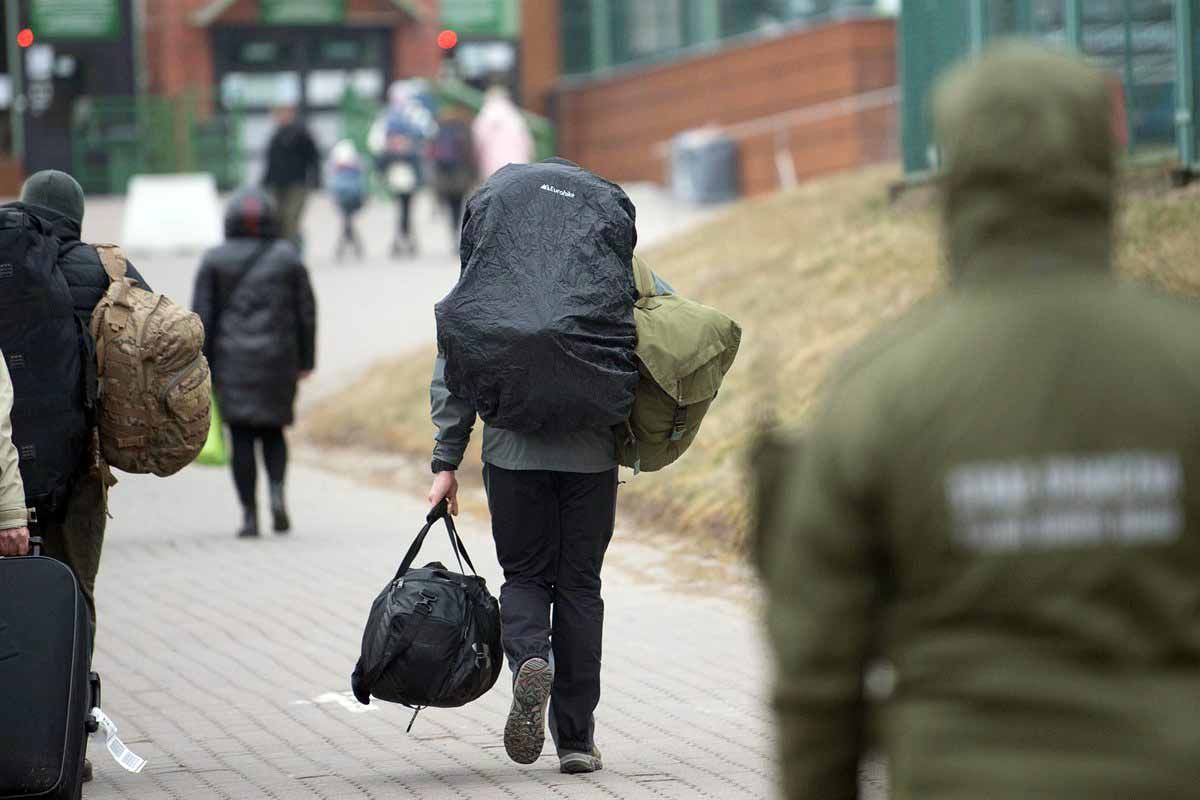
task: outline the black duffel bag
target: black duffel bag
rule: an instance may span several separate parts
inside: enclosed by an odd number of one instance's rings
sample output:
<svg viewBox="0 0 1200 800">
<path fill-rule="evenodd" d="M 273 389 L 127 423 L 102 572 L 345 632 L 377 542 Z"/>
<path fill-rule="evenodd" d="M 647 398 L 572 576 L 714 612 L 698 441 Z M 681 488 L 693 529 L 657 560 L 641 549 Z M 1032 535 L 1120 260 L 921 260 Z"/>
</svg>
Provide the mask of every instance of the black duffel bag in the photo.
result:
<svg viewBox="0 0 1200 800">
<path fill-rule="evenodd" d="M 407 552 L 395 576 L 374 601 L 363 636 L 361 654 L 351 679 L 354 696 L 365 705 L 371 698 L 403 704 L 417 711 L 425 707 L 454 708 L 476 700 L 492 688 L 502 667 L 500 610 L 484 579 L 477 575 L 444 501 L 429 513 L 427 522 Z M 454 573 L 437 561 L 420 568 L 411 568 L 431 528 L 443 519 L 461 571 L 464 559 L 472 574 Z"/>
</svg>

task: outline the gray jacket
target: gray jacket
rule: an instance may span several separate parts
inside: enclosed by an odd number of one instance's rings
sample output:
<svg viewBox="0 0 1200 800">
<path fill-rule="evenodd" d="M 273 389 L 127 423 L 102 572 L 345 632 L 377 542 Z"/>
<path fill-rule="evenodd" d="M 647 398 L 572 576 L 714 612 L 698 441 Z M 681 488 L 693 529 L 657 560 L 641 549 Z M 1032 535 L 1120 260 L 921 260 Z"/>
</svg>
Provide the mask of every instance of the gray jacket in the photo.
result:
<svg viewBox="0 0 1200 800">
<path fill-rule="evenodd" d="M 597 473 L 615 469 L 618 465 L 615 434 L 608 428 L 553 435 L 527 434 L 485 426 L 482 459 L 485 464 L 512 471 L 528 471 L 537 470 L 580 473 Z M 445 360 L 440 354 L 436 359 L 431 387 L 432 420 L 437 430 L 433 459 L 457 467 L 462 463 L 477 417 L 476 411 L 470 402 L 451 394 L 445 383 Z M 656 275 L 656 291 L 660 294 L 674 293 L 672 287 Z"/>
</svg>

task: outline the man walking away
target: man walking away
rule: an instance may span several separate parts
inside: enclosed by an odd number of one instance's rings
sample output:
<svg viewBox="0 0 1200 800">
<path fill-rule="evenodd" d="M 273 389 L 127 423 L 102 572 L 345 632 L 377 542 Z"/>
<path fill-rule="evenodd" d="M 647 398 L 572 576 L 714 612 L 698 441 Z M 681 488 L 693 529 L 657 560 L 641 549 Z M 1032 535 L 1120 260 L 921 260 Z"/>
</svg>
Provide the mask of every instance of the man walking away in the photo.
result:
<svg viewBox="0 0 1200 800">
<path fill-rule="evenodd" d="M 430 148 L 434 187 L 447 213 L 450 222 L 452 241 L 457 249 L 459 242 L 464 203 L 466 197 L 477 181 L 478 173 L 471 135 L 469 110 L 458 104 L 450 104 L 439 117 L 438 128 Z"/>
<path fill-rule="evenodd" d="M 111 283 L 96 248 L 79 240 L 85 209 L 84 193 L 78 183 L 66 173 L 49 169 L 32 175 L 22 187 L 21 202 L 0 207 L 0 212 L 25 213 L 46 241 L 58 240 L 52 272 L 23 276 L 23 281 L 47 280 L 37 304 L 4 311 L 2 316 L 16 324 L 3 327 L 0 343 L 8 362 L 14 388 L 13 437 L 19 453 L 27 505 L 35 510 L 45 555 L 66 563 L 76 576 L 87 603 L 95 641 L 96 614 L 95 587 L 106 529 L 108 489 L 116 482 L 100 454 L 95 409 L 97 390 L 96 348 L 90 332 L 92 313 Z M 127 264 L 127 275 L 149 291 L 147 284 L 132 264 Z M 41 271 L 40 264 L 30 262 L 11 265 L 16 269 Z M 85 780 L 91 780 L 91 762 L 85 762 Z M 37 252 L 27 252 L 27 259 L 37 258 Z"/>
<path fill-rule="evenodd" d="M 428 499 L 433 506 L 447 498 L 457 513 L 457 476 L 478 412 L 488 420 L 483 433 L 484 478 L 498 560 L 505 574 L 500 596 L 504 652 L 515 675 L 512 705 L 503 735 L 506 752 L 516 763 L 531 764 L 542 754 L 549 703 L 549 728 L 564 773 L 590 773 L 603 768 L 592 717 L 600 699 L 604 604 L 601 594 L 601 569 L 614 529 L 618 481 L 618 453 L 613 428 L 627 412 L 597 407 L 580 416 L 581 396 L 616 406 L 625 398 L 625 369 L 634 380 L 627 397 L 631 405 L 635 386 L 632 253 L 636 243 L 635 208 L 620 188 L 568 162 L 554 159 L 539 165 L 509 168 L 493 178 L 470 199 L 462 246 L 463 278 L 438 308 L 439 346 L 431 387 L 433 421 L 438 431 L 432 466 L 435 477 Z M 530 397 L 526 386 L 483 373 L 490 365 L 461 357 L 479 349 L 473 337 L 507 337 L 512 340 L 486 357 L 505 361 L 499 370 L 528 373 L 528 364 L 515 363 L 521 357 L 558 359 L 559 386 L 536 386 L 541 395 Z M 572 301 L 572 324 L 588 332 L 584 349 L 570 353 L 548 332 Z M 538 225 L 557 232 L 556 237 L 536 237 Z M 556 418 L 542 416 L 550 407 L 559 410 Z M 526 307 L 539 309 L 518 320 Z"/>
<path fill-rule="evenodd" d="M 0 355 L 0 557 L 26 555 L 29 545 L 29 534 L 23 484 L 20 473 L 18 454 L 13 442 L 10 416 L 13 405 L 13 390 L 5 359 Z"/>
<path fill-rule="evenodd" d="M 779 478 L 765 537 L 770 633 L 777 661 L 776 703 L 784 784 L 788 798 L 852 798 L 869 731 L 878 732 L 890 765 L 894 798 L 1011 800 L 1195 796 L 1200 780 L 1200 732 L 1192 699 L 1200 694 L 1200 311 L 1190 302 L 1118 280 L 1114 273 L 1113 224 L 1118 167 L 1109 85 L 1101 73 L 1078 58 L 1010 43 L 953 72 L 936 90 L 933 115 L 944 166 L 941 187 L 950 288 L 864 344 L 835 371 L 809 433 Z"/>
<path fill-rule="evenodd" d="M 320 185 L 320 156 L 317 146 L 305 124 L 299 119 L 295 107 L 279 107 L 274 114 L 277 126 L 268 144 L 266 172 L 262 183 L 273 195 L 279 211 L 282 237 L 293 242 L 298 249 L 303 249 L 302 219 L 309 189 Z"/>
<path fill-rule="evenodd" d="M 233 447 L 232 466 L 235 485 L 244 515 L 238 537 L 258 537 L 256 446 L 260 444 L 270 484 L 270 498 L 274 532 L 282 534 L 291 530 L 284 489 L 288 456 L 284 428 L 293 424 L 298 381 L 307 377 L 315 365 L 316 306 L 308 274 L 294 245 L 279 236 L 279 221 L 271 198 L 257 189 L 245 189 L 230 199 L 225 220 L 227 241 L 206 253 L 196 279 L 192 302 L 208 333 L 204 349 L 212 370 L 215 392 L 224 421 L 230 426 Z"/>
</svg>

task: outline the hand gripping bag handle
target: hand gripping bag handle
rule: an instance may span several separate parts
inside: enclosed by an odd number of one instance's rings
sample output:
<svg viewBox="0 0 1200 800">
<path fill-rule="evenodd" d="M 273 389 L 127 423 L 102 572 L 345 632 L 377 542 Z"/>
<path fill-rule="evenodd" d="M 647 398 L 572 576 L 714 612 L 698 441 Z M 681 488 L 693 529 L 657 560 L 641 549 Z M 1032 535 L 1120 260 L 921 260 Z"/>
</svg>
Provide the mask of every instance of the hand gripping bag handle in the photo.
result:
<svg viewBox="0 0 1200 800">
<path fill-rule="evenodd" d="M 400 565 L 394 579 L 402 577 L 412 566 L 429 532 L 440 519 L 445 521 L 451 545 L 461 569 L 464 560 L 474 575 L 478 574 L 457 531 L 449 511 L 448 500 L 443 500 L 429 512 L 424 526 L 413 542 Z"/>
</svg>

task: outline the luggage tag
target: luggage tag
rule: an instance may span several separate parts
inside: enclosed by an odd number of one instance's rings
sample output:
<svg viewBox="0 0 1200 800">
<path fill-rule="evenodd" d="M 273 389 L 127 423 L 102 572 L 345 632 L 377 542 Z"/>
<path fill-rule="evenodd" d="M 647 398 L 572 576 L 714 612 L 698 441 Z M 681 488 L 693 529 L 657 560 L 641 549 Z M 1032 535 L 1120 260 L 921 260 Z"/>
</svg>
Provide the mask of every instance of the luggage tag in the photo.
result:
<svg viewBox="0 0 1200 800">
<path fill-rule="evenodd" d="M 146 760 L 133 753 L 120 739 L 117 734 L 117 726 L 100 708 L 93 708 L 91 712 L 92 717 L 103 732 L 106 740 L 106 748 L 118 765 L 129 772 L 136 774 L 141 772 L 147 764 Z"/>
</svg>

